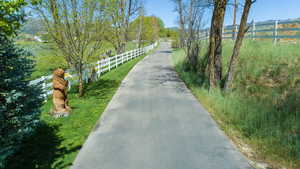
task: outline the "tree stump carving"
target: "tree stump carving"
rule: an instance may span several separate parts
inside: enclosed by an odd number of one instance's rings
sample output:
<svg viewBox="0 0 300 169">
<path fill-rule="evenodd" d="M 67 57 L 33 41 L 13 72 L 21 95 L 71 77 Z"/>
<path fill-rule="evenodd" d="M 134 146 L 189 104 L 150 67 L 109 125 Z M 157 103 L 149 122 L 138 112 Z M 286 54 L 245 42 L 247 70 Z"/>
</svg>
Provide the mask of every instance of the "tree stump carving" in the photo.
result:
<svg viewBox="0 0 300 169">
<path fill-rule="evenodd" d="M 64 79 L 64 75 L 65 73 L 63 69 L 56 69 L 53 73 L 53 108 L 51 114 L 55 117 L 61 117 L 68 116 L 70 113 L 71 109 L 68 105 L 67 93 L 68 87 L 68 81 Z"/>
</svg>

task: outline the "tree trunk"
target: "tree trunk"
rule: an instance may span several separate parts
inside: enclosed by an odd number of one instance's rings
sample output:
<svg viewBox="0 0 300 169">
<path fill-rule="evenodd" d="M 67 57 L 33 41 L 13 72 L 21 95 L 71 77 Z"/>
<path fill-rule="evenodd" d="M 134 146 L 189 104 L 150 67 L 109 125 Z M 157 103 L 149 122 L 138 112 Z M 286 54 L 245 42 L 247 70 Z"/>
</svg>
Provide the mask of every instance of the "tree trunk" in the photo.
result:
<svg viewBox="0 0 300 169">
<path fill-rule="evenodd" d="M 235 44 L 232 56 L 231 57 L 229 66 L 224 87 L 225 90 L 231 88 L 231 85 L 234 79 L 234 75 L 236 70 L 236 66 L 238 61 L 238 57 L 240 52 L 240 47 L 241 49 L 243 39 L 245 34 L 247 30 L 246 26 L 247 24 L 247 20 L 252 3 L 253 3 L 252 0 L 246 0 L 242 16 L 239 30 Z"/>
<path fill-rule="evenodd" d="M 125 42 L 128 42 L 129 40 L 129 35 L 128 37 L 129 33 L 129 26 L 130 18 L 132 14 L 132 0 L 129 0 L 128 4 L 128 8 L 127 13 L 125 20 L 125 27 L 124 36 Z M 126 5 L 125 6 L 126 8 Z"/>
<path fill-rule="evenodd" d="M 180 34 L 180 48 L 183 48 L 185 45 L 185 36 L 184 38 L 185 33 L 185 29 L 184 27 L 185 23 L 183 11 L 183 4 L 182 0 L 177 0 L 177 3 L 179 16 Z"/>
<path fill-rule="evenodd" d="M 197 70 L 198 62 L 199 48 L 200 50 L 198 42 L 192 42 L 190 45 L 189 49 L 188 50 L 188 54 L 187 52 L 188 58 L 187 56 L 188 60 L 188 64 L 190 65 L 188 65 L 192 71 L 196 71 Z"/>
<path fill-rule="evenodd" d="M 236 15 L 238 6 L 238 2 L 237 1 L 239 0 L 235 0 L 234 9 L 234 13 L 233 24 L 233 28 L 232 32 L 233 32 L 232 37 L 233 41 L 236 37 L 235 38 L 236 32 Z"/>
<path fill-rule="evenodd" d="M 82 97 L 84 94 L 84 87 L 83 74 L 82 65 L 80 65 L 79 72 L 78 71 L 79 79 L 78 94 L 79 97 Z"/>
<path fill-rule="evenodd" d="M 138 48 L 141 48 L 142 46 L 142 37 L 143 23 L 143 17 L 144 17 L 142 14 L 139 22 L 141 23 L 139 23 L 138 34 L 137 33 L 138 39 Z"/>
<path fill-rule="evenodd" d="M 209 60 L 209 76 L 210 86 L 213 88 L 219 86 L 222 78 L 222 64 L 221 60 L 222 54 L 222 35 L 224 19 L 226 8 L 227 0 L 216 0 L 214 3 L 214 8 L 212 20 L 211 25 L 209 48 L 209 54 L 208 52 Z"/>
<path fill-rule="evenodd" d="M 117 42 L 117 43 L 115 46 L 114 44 L 114 48 L 116 52 L 116 54 L 120 54 L 123 53 L 123 43 L 121 42 Z"/>
<path fill-rule="evenodd" d="M 194 32 L 193 22 L 194 6 L 194 0 L 190 0 L 189 11 L 189 13 L 187 21 L 188 28 L 187 32 L 187 36 L 186 38 L 187 40 L 185 46 L 186 46 L 187 60 L 187 64 L 189 65 L 186 65 L 187 68 L 193 70 L 191 71 L 195 71 L 196 69 L 196 63 L 194 63 L 198 60 L 194 58 L 197 58 L 198 54 L 195 57 L 195 53 L 192 53 L 195 51 L 193 51 L 195 46 L 194 38 L 195 35 L 193 34 Z"/>
</svg>

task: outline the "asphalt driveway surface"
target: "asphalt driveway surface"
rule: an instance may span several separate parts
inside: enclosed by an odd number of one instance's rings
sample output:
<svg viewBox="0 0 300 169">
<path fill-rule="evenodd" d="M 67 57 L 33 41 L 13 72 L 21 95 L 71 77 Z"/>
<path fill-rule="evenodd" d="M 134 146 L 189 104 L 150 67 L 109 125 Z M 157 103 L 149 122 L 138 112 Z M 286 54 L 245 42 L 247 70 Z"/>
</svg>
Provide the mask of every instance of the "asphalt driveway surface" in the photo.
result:
<svg viewBox="0 0 300 169">
<path fill-rule="evenodd" d="M 124 80 L 103 114 L 95 128 L 90 134 L 73 164 L 72 169 L 249 169 L 251 168 L 244 156 L 239 153 L 229 140 L 217 126 L 209 114 L 190 92 L 179 78 L 171 64 L 171 49 L 169 44 L 165 43 L 161 43 L 159 49 L 152 54 L 146 57 L 134 67 Z"/>
</svg>

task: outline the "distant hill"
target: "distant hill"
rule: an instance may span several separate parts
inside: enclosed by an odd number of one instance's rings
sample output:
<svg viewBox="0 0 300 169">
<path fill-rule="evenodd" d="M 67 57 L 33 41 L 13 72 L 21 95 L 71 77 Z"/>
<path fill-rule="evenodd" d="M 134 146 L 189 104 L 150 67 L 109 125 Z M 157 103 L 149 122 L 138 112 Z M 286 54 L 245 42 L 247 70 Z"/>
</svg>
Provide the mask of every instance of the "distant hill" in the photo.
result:
<svg viewBox="0 0 300 169">
<path fill-rule="evenodd" d="M 43 24 L 41 20 L 37 18 L 29 17 L 31 18 L 27 18 L 27 20 L 24 25 L 23 25 L 21 29 L 21 33 L 29 34 L 34 35 L 38 34 L 40 32 L 44 32 L 45 29 L 44 28 Z"/>
<path fill-rule="evenodd" d="M 170 29 L 176 31 L 180 28 L 176 27 L 169 27 L 166 29 Z"/>
</svg>

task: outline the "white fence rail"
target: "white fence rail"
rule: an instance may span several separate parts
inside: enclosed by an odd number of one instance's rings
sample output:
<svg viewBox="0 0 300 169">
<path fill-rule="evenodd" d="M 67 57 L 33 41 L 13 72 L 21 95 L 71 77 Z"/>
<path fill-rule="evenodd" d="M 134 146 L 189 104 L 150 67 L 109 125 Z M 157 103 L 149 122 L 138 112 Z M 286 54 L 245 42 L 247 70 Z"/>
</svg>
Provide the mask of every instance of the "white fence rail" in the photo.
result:
<svg viewBox="0 0 300 169">
<path fill-rule="evenodd" d="M 245 38 L 253 39 L 273 39 L 275 43 L 280 39 L 300 39 L 300 19 L 295 19 L 291 20 L 277 20 L 261 22 L 256 22 L 248 23 L 249 28 L 245 36 Z M 235 39 L 237 35 L 239 25 L 228 25 L 230 26 L 225 26 L 223 29 L 223 39 Z M 201 39 L 208 39 L 209 37 L 209 29 L 203 29 L 205 30 L 201 30 Z"/>
<path fill-rule="evenodd" d="M 148 52 L 156 47 L 158 43 L 157 42 L 153 44 L 145 47 L 132 50 L 126 52 L 112 57 L 108 57 L 100 60 L 95 63 L 92 64 L 87 66 L 83 72 L 83 80 L 87 83 L 89 79 L 89 78 L 93 78 L 92 71 L 94 68 L 95 72 L 95 79 L 99 79 L 100 75 L 113 69 L 126 62 L 144 54 Z M 47 76 L 43 76 L 40 78 L 30 81 L 29 85 L 34 85 L 41 84 L 43 91 L 43 97 L 46 99 L 48 95 L 52 95 L 52 79 L 53 75 L 49 75 Z M 71 75 L 67 70 L 65 77 L 69 82 L 69 90 L 73 84 L 79 83 L 78 82 L 78 76 L 75 74 Z"/>
</svg>

